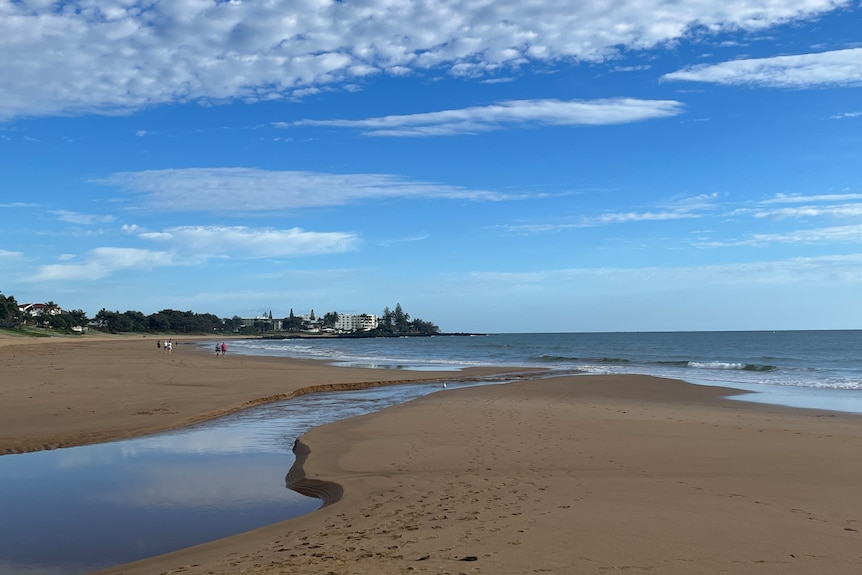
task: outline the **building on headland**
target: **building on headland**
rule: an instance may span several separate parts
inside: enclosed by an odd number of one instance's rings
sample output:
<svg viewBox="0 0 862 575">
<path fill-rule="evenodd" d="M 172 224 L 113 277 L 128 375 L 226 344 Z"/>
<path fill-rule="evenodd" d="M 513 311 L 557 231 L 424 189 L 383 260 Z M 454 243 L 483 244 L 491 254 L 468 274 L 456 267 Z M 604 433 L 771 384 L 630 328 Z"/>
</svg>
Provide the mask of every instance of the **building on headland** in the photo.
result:
<svg viewBox="0 0 862 575">
<path fill-rule="evenodd" d="M 343 333 L 347 333 L 361 331 L 369 331 L 378 328 L 378 316 L 373 314 L 339 314 L 335 324 L 335 330 Z"/>
<path fill-rule="evenodd" d="M 257 316 L 253 318 L 241 318 L 241 324 L 243 328 L 252 328 L 264 331 L 283 331 L 283 319 L 274 319 L 271 311 L 267 314 L 265 313 L 261 316 Z"/>
<path fill-rule="evenodd" d="M 344 314 L 340 313 L 326 314 L 325 318 L 315 316 L 313 311 L 308 314 L 294 314 L 291 309 L 291 316 L 281 319 L 274 318 L 271 312 L 251 318 L 238 318 L 239 324 L 235 326 L 234 331 L 273 332 L 299 332 L 309 334 L 346 334 L 371 331 L 377 329 L 379 325 L 379 319 L 377 315 L 364 313 L 360 314 Z M 336 315 L 334 320 L 330 315 Z"/>
</svg>

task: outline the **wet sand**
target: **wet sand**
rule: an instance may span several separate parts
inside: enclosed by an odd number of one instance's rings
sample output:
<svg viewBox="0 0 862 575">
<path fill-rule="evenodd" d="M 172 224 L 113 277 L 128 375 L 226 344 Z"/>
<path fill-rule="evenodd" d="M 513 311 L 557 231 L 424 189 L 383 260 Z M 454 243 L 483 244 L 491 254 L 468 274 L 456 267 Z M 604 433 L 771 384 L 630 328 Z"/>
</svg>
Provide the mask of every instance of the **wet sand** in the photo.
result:
<svg viewBox="0 0 862 575">
<path fill-rule="evenodd" d="M 158 347 L 156 337 L 108 336 L 87 336 L 76 338 L 29 338 L 0 336 L 0 454 L 42 450 L 115 440 L 181 427 L 265 402 L 287 399 L 301 393 L 357 388 L 413 381 L 482 377 L 496 371 L 488 369 L 472 369 L 461 372 L 419 372 L 332 367 L 317 361 L 231 355 L 229 339 L 227 356 L 221 357 L 197 347 L 202 338 L 173 338 L 173 350 L 169 353 Z"/>
<path fill-rule="evenodd" d="M 443 391 L 381 412 L 316 428 L 301 438 L 299 462 L 290 478 L 328 498 L 329 505 L 312 514 L 229 538 L 107 570 L 102 574 L 401 574 L 480 573 L 484 574 L 571 573 L 764 573 L 769 574 L 858 573 L 862 557 L 862 418 L 850 415 L 782 408 L 723 399 L 728 390 L 642 376 L 584 376 L 520 381 L 512 384 Z M 144 363 L 122 375 L 96 360 L 108 347 L 78 349 L 71 357 L 88 357 L 91 371 L 82 387 L 100 386 L 100 405 L 91 402 L 98 392 L 89 390 L 83 399 L 59 378 L 44 388 L 42 380 L 55 371 L 83 375 L 85 361 L 73 369 L 57 361 L 66 351 L 41 356 L 40 377 L 25 377 L 32 369 L 0 344 L 0 368 L 19 366 L 15 378 L 4 378 L 0 407 L 1 437 L 8 451 L 44 444 L 46 436 L 85 437 L 108 433 L 135 433 L 140 427 L 122 421 L 163 417 L 176 422 L 235 407 L 277 391 L 286 364 L 261 358 L 224 358 L 244 366 L 221 376 L 198 361 L 219 362 L 215 357 L 199 357 L 191 370 L 162 366 L 175 379 L 158 384 Z M 28 417 L 6 408 L 8 381 L 14 381 L 17 409 L 51 420 L 50 411 L 71 407 L 62 427 L 44 434 L 38 425 L 16 429 L 5 416 Z M 297 378 L 323 385 L 329 380 L 345 383 L 366 373 L 297 362 Z M 243 393 L 218 386 L 242 375 Z M 174 414 L 137 415 L 137 411 L 155 411 L 164 403 Z M 58 385 L 65 385 L 65 401 L 52 401 Z M 403 374 L 374 371 L 375 376 L 397 378 Z M 20 446 L 6 436 L 15 428 Z M 110 406 L 115 416 L 99 415 Z M 209 377 L 189 375 L 203 369 Z M 23 401 L 28 384 L 31 403 Z"/>
</svg>

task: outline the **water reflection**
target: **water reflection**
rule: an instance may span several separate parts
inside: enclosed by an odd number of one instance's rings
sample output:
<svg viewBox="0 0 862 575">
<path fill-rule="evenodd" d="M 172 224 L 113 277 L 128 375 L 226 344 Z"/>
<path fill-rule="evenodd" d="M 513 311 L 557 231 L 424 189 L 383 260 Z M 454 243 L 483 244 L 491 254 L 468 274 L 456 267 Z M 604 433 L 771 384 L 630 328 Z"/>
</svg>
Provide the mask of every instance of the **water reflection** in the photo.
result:
<svg viewBox="0 0 862 575">
<path fill-rule="evenodd" d="M 294 461 L 292 447 L 296 438 L 314 426 L 374 411 L 440 390 L 440 384 L 390 386 L 359 391 L 316 394 L 259 407 L 182 430 L 127 441 L 0 457 L 0 573 L 35 575 L 76 575 L 175 550 L 305 514 L 319 507 L 320 502 L 285 488 L 285 475 Z"/>
</svg>

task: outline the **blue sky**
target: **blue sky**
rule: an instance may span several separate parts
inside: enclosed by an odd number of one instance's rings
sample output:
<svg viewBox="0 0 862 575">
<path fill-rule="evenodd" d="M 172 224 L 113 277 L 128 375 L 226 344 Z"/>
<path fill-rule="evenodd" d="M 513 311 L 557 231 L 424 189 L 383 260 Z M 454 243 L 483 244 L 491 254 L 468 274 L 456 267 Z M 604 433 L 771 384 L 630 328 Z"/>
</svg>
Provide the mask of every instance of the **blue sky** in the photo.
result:
<svg viewBox="0 0 862 575">
<path fill-rule="evenodd" d="M 621 0 L 617 2 L 469 1 L 412 2 L 300 0 L 0 1 L 0 291 L 23 302 L 51 300 L 68 309 L 154 312 L 168 307 L 227 317 L 316 312 L 377 313 L 400 302 L 410 315 L 435 322 L 445 331 L 592 331 L 861 328 L 862 319 L 862 4 L 848 0 Z"/>
</svg>

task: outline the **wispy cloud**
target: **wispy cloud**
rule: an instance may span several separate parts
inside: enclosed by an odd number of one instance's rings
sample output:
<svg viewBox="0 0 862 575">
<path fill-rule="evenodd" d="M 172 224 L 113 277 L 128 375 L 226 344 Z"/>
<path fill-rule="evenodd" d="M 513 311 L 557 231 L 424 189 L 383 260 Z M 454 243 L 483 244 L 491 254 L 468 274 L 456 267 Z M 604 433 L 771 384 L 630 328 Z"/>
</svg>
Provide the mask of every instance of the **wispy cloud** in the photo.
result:
<svg viewBox="0 0 862 575">
<path fill-rule="evenodd" d="M 237 256 L 245 258 L 260 258 L 341 253 L 356 249 L 358 238 L 355 234 L 336 232 L 311 232 L 296 228 L 284 230 L 272 229 L 255 229 L 244 227 L 186 226 L 170 228 L 162 232 L 145 232 L 138 234 L 141 239 L 169 244 L 173 250 L 181 252 L 192 252 L 199 257 L 222 256 Z"/>
<path fill-rule="evenodd" d="M 112 223 L 116 218 L 111 215 L 100 215 L 86 214 L 70 211 L 62 210 L 61 210 L 51 212 L 56 215 L 60 221 L 83 225 L 91 225 L 103 223 Z"/>
<path fill-rule="evenodd" d="M 582 215 L 569 222 L 548 223 L 518 224 L 501 226 L 506 230 L 513 233 L 528 234 L 551 233 L 558 232 L 570 229 L 643 222 L 657 222 L 688 219 L 695 219 L 703 217 L 705 213 L 715 209 L 716 194 L 703 194 L 690 197 L 682 198 L 652 210 L 615 212 L 611 211 L 595 215 Z"/>
<path fill-rule="evenodd" d="M 832 201 L 844 202 L 856 200 L 862 200 L 862 193 L 843 193 L 839 194 L 817 194 L 813 195 L 791 194 L 778 194 L 771 198 L 764 200 L 760 203 L 765 205 L 772 204 L 792 204 L 818 202 L 834 202 Z"/>
<path fill-rule="evenodd" d="M 174 263 L 173 256 L 168 252 L 129 248 L 101 247 L 89 251 L 81 263 L 55 264 L 44 265 L 38 268 L 32 278 L 32 282 L 67 281 L 90 281 L 106 277 L 119 270 L 130 269 L 137 269 L 148 270 L 157 267 L 168 266 Z"/>
<path fill-rule="evenodd" d="M 775 218 L 779 219 L 790 218 L 835 217 L 838 218 L 845 218 L 850 217 L 854 218 L 862 216 L 862 203 L 856 204 L 829 205 L 809 206 L 802 206 L 779 208 L 756 211 L 754 215 L 758 218 Z"/>
<path fill-rule="evenodd" d="M 284 98 L 342 84 L 347 90 L 375 74 L 399 76 L 443 69 L 456 76 L 494 77 L 530 62 L 604 61 L 626 49 L 641 50 L 665 45 L 693 33 L 716 33 L 726 30 L 757 30 L 791 21 L 815 17 L 849 4 L 851 0 L 768 0 L 679 2 L 675 0 L 620 0 L 609 6 L 585 2 L 499 0 L 490 4 L 449 0 L 438 2 L 393 3 L 388 1 L 298 3 L 292 0 L 209 2 L 148 2 L 71 0 L 61 3 L 42 1 L 0 2 L 0 73 L 0 119 L 26 116 L 124 112 L 158 104 L 195 101 L 211 103 L 239 99 L 257 101 Z"/>
<path fill-rule="evenodd" d="M 147 207 L 161 211 L 210 212 L 269 212 L 351 204 L 373 200 L 399 198 L 429 198 L 476 201 L 497 201 L 513 198 L 504 194 L 482 190 L 474 190 L 430 182 L 414 181 L 390 174 L 337 174 L 301 171 L 273 171 L 249 168 L 190 168 L 117 173 L 95 181 L 102 184 L 119 187 L 142 197 Z"/>
<path fill-rule="evenodd" d="M 337 232 L 310 232 L 296 228 L 283 230 L 240 227 L 188 226 L 169 228 L 158 232 L 141 230 L 134 226 L 124 226 L 124 231 L 141 240 L 163 245 L 165 249 L 155 250 L 137 248 L 99 247 L 91 250 L 79 260 L 74 254 L 63 254 L 59 258 L 62 263 L 44 265 L 37 269 L 31 281 L 40 282 L 63 281 L 90 281 L 104 278 L 122 270 L 136 270 L 145 271 L 160 267 L 197 265 L 214 258 L 252 259 L 317 255 L 342 253 L 356 249 L 360 238 L 354 234 Z"/>
<path fill-rule="evenodd" d="M 572 126 L 621 124 L 674 116 L 683 112 L 683 106 L 680 102 L 669 100 L 641 100 L 628 98 L 566 101 L 550 99 L 505 101 L 493 105 L 406 115 L 396 115 L 358 120 L 302 120 L 290 123 L 276 123 L 280 127 L 311 125 L 361 129 L 366 135 L 381 136 L 442 136 L 460 134 L 473 134 L 501 129 L 505 127 Z"/>
<path fill-rule="evenodd" d="M 794 230 L 785 232 L 768 234 L 760 233 L 750 234 L 738 240 L 702 242 L 698 245 L 702 247 L 738 247 L 742 246 L 759 247 L 775 244 L 828 244 L 851 243 L 862 243 L 862 223 L 853 225 L 825 227 L 812 229 Z"/>
<path fill-rule="evenodd" d="M 857 218 L 862 215 L 862 194 L 856 193 L 841 193 L 839 194 L 815 194 L 811 195 L 791 194 L 780 194 L 759 202 L 759 206 L 753 210 L 748 208 L 737 211 L 738 214 L 752 214 L 757 218 L 773 218 L 777 219 L 826 217 L 833 218 Z"/>
<path fill-rule="evenodd" d="M 746 59 L 724 62 L 717 64 L 693 66 L 663 76 L 663 80 L 702 82 L 730 85 L 746 85 L 783 88 L 803 88 L 825 86 L 862 86 L 862 48 L 851 48 L 826 52 L 753 59 Z"/>
</svg>

